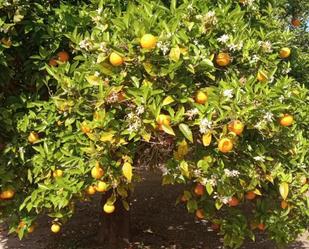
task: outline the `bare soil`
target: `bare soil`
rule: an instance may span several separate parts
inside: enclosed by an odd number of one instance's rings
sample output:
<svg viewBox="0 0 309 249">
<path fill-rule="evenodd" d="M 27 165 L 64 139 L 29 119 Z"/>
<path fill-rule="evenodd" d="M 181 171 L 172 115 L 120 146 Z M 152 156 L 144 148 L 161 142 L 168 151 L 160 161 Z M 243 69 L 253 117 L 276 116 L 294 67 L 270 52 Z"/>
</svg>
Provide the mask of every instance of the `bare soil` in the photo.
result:
<svg viewBox="0 0 309 249">
<path fill-rule="evenodd" d="M 131 218 L 131 227 L 132 245 L 130 249 L 148 248 L 153 249 L 217 249 L 222 248 L 222 239 L 216 232 L 209 230 L 209 224 L 195 220 L 193 215 L 188 214 L 183 206 L 174 204 L 177 197 L 182 191 L 183 186 L 161 186 L 161 179 L 160 175 L 152 174 L 144 174 L 145 180 L 138 184 L 132 197 Z M 93 202 L 79 204 L 75 215 L 68 223 L 64 225 L 60 234 L 55 235 L 50 232 L 51 220 L 47 217 L 41 217 L 38 221 L 38 226 L 33 234 L 21 241 L 14 235 L 8 236 L 5 228 L 0 229 L 0 249 L 104 249 L 109 249 L 97 243 L 96 238 L 101 210 L 99 198 L 94 198 Z M 272 242 L 265 239 L 262 234 L 259 234 L 255 243 L 247 241 L 241 249 L 272 249 L 276 248 Z M 287 248 L 289 249 L 309 249 L 309 240 L 304 236 Z"/>
</svg>

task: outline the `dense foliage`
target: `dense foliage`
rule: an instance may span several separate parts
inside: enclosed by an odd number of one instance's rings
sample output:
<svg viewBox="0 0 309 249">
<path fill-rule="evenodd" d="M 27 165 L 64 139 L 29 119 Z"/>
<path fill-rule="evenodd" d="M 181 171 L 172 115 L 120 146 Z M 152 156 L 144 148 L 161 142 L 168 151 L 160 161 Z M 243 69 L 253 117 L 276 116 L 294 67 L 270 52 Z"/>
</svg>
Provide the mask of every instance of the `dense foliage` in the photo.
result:
<svg viewBox="0 0 309 249">
<path fill-rule="evenodd" d="M 200 0 L 166 1 L 111 1 L 43 1 L 17 0 L 0 2 L 0 71 L 0 120 L 0 218 L 8 218 L 12 232 L 16 231 L 20 237 L 32 230 L 37 214 L 46 213 L 53 219 L 54 226 L 60 225 L 72 216 L 76 201 L 87 199 L 96 192 L 114 191 L 104 207 L 104 212 L 113 212 L 113 204 L 117 198 L 122 198 L 124 207 L 129 208 L 126 198 L 136 178 L 134 170 L 142 163 L 156 165 L 163 171 L 163 184 L 186 183 L 189 189 L 178 199 L 198 218 L 210 220 L 214 229 L 219 229 L 224 238 L 224 244 L 231 247 L 240 247 L 246 237 L 254 238 L 254 230 L 258 229 L 280 244 L 292 241 L 307 228 L 309 223 L 308 174 L 309 148 L 308 69 L 309 59 L 305 23 L 308 7 L 306 1 L 233 0 L 207 1 Z M 58 233 L 58 227 L 53 226 L 52 230 Z"/>
</svg>

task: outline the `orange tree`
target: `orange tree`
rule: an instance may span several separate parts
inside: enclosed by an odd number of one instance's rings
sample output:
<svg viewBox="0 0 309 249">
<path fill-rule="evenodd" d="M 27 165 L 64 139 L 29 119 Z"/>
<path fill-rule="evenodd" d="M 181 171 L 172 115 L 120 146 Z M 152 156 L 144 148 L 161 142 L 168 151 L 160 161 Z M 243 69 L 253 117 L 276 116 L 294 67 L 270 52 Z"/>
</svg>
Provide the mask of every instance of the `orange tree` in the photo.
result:
<svg viewBox="0 0 309 249">
<path fill-rule="evenodd" d="M 134 171 L 141 161 L 151 164 L 158 164 L 163 173 L 163 184 L 187 183 L 187 189 L 179 199 L 198 219 L 207 219 L 224 237 L 224 245 L 238 248 L 248 236 L 254 240 L 254 230 L 258 229 L 280 244 L 292 241 L 308 227 L 308 195 L 308 90 L 305 85 L 307 77 L 301 65 L 309 65 L 307 52 L 295 43 L 299 26 L 304 25 L 305 15 L 299 11 L 295 13 L 296 3 L 286 1 L 231 1 L 141 1 L 123 2 L 106 0 L 87 3 L 54 2 L 43 8 L 43 2 L 21 1 L 25 4 L 3 4 L 2 27 L 8 27 L 1 48 L 1 69 L 6 77 L 4 81 L 11 87 L 18 74 L 17 88 L 19 95 L 3 87 L 1 118 L 3 122 L 0 167 L 0 217 L 7 217 L 12 232 L 16 231 L 21 237 L 33 230 L 37 215 L 44 213 L 51 217 L 53 233 L 59 232 L 62 224 L 72 216 L 76 201 L 87 199 L 97 192 L 108 192 L 108 197 L 102 208 L 106 213 L 118 212 L 114 204 L 119 199 L 128 210 L 127 197 L 136 178 Z M 148 158 L 144 148 L 149 148 L 160 157 Z M 20 63 L 13 63 L 15 57 L 21 57 Z M 33 88 L 22 88 L 30 84 Z"/>
</svg>

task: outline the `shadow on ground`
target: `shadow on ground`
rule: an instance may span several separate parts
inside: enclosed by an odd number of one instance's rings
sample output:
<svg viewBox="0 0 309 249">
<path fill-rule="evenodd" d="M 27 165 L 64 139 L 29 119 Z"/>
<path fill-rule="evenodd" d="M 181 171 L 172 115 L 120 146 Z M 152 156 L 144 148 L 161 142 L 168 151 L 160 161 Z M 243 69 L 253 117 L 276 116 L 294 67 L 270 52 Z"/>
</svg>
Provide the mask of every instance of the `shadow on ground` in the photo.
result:
<svg viewBox="0 0 309 249">
<path fill-rule="evenodd" d="M 147 179 L 138 185 L 132 199 L 131 229 L 133 244 L 130 249 L 148 248 L 153 249 L 217 249 L 222 248 L 221 237 L 214 232 L 210 230 L 208 224 L 196 221 L 186 212 L 185 208 L 179 205 L 175 207 L 174 202 L 176 198 L 182 191 L 182 186 L 173 186 L 161 187 L 161 177 L 152 174 L 144 176 Z M 98 245 L 95 241 L 96 234 L 99 222 L 99 214 L 100 210 L 98 197 L 91 203 L 86 203 L 80 204 L 75 215 L 63 228 L 61 233 L 57 235 L 51 234 L 50 230 L 50 219 L 43 217 L 39 219 L 36 231 L 23 241 L 19 241 L 15 236 L 7 236 L 5 229 L 0 230 L 0 249 L 97 249 L 109 249 Z M 274 249 L 275 247 L 273 243 L 258 236 L 256 243 L 248 242 L 241 249 Z M 304 237 L 287 248 L 291 249 L 309 249 L 309 241 Z"/>
</svg>

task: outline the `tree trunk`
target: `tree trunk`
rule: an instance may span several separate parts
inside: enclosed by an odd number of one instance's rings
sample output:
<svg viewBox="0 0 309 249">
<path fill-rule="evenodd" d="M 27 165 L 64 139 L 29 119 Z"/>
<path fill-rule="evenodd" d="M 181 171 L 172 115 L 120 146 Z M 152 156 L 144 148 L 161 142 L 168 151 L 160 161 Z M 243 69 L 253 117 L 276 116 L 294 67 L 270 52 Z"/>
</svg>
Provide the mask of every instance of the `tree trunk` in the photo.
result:
<svg viewBox="0 0 309 249">
<path fill-rule="evenodd" d="M 98 242 L 102 245 L 109 249 L 120 249 L 129 247 L 130 231 L 130 212 L 125 209 L 122 204 L 121 200 L 117 199 L 115 203 L 115 210 L 112 214 L 108 214 L 103 211 L 103 207 L 107 200 L 111 195 L 111 190 L 102 196 L 101 203 L 100 207 L 102 211 L 100 217 L 100 225 L 97 237 Z"/>
</svg>

